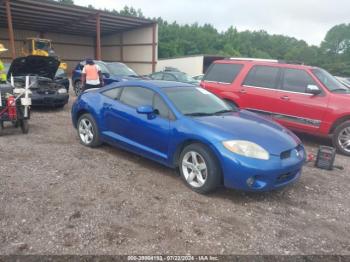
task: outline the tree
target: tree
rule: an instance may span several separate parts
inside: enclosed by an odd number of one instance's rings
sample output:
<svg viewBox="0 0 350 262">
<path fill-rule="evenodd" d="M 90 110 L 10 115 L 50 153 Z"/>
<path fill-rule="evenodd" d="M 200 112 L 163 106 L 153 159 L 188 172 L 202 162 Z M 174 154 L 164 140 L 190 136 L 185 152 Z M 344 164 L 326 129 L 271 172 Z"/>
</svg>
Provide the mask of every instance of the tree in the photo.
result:
<svg viewBox="0 0 350 262">
<path fill-rule="evenodd" d="M 64 4 L 69 4 L 74 5 L 74 1 L 72 0 L 57 0 L 57 2 Z"/>
</svg>

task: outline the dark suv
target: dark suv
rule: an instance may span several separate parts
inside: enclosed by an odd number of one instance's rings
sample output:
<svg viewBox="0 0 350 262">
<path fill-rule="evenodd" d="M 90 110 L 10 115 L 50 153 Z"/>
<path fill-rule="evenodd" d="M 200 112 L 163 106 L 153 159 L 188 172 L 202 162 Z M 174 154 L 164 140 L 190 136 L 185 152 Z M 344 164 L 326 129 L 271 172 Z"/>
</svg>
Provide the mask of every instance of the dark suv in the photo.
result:
<svg viewBox="0 0 350 262">
<path fill-rule="evenodd" d="M 240 108 L 271 116 L 280 123 L 293 130 L 323 137 L 331 136 L 335 147 L 342 153 L 350 156 L 350 90 L 343 85 L 325 70 L 317 67 L 281 62 L 274 60 L 250 59 L 235 58 L 215 61 L 208 70 L 201 83 L 202 87 L 216 94 L 230 103 Z"/>
<path fill-rule="evenodd" d="M 138 74 L 126 65 L 122 63 L 116 62 L 109 62 L 99 61 L 95 60 L 94 62 L 100 67 L 103 76 L 104 84 L 107 85 L 114 82 L 118 82 L 130 80 L 136 80 L 142 78 Z M 82 70 L 86 63 L 86 61 L 80 61 L 75 68 L 72 73 L 72 82 L 74 91 L 77 96 L 81 93 L 82 88 L 81 79 Z"/>
</svg>

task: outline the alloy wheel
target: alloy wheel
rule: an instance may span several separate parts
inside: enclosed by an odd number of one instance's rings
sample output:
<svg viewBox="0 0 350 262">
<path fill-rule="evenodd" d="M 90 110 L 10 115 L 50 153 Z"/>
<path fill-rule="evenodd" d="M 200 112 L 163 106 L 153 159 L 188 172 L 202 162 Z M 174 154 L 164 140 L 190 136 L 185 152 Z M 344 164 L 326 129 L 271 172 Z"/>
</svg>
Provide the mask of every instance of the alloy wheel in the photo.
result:
<svg viewBox="0 0 350 262">
<path fill-rule="evenodd" d="M 350 127 L 347 127 L 340 131 L 338 138 L 339 145 L 341 146 L 343 150 L 349 153 L 350 153 Z"/>
<path fill-rule="evenodd" d="M 200 154 L 194 151 L 188 151 L 183 158 L 182 163 L 182 168 L 183 174 L 188 184 L 196 188 L 202 187 L 205 183 L 207 179 L 208 175 L 208 169 L 204 159 Z"/>
<path fill-rule="evenodd" d="M 84 118 L 80 120 L 79 127 L 79 135 L 81 140 L 85 145 L 89 145 L 93 140 L 94 136 L 93 128 L 92 124 L 88 119 Z"/>
</svg>

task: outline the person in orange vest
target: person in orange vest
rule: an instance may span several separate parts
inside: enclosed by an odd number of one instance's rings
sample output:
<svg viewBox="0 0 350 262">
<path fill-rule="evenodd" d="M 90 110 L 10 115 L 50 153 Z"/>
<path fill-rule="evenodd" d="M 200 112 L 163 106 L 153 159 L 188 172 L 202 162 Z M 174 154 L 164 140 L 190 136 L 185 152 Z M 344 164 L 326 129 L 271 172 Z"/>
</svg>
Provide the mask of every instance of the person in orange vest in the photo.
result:
<svg viewBox="0 0 350 262">
<path fill-rule="evenodd" d="M 86 60 L 86 64 L 84 67 L 82 71 L 82 79 L 81 79 L 83 86 L 83 91 L 93 88 L 99 88 L 103 86 L 104 86 L 103 77 L 101 70 L 101 69 L 97 64 L 96 65 L 92 59 L 88 59 Z"/>
</svg>

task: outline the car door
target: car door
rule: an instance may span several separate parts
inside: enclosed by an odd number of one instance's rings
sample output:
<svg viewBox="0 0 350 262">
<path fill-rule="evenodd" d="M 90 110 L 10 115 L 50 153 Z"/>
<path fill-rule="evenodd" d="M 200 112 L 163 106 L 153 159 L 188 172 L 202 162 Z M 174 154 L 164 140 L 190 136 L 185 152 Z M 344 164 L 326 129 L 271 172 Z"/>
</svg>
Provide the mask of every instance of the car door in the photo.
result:
<svg viewBox="0 0 350 262">
<path fill-rule="evenodd" d="M 281 70 L 278 66 L 264 65 L 254 65 L 249 71 L 246 77 L 243 81 L 240 88 L 235 91 L 237 96 L 240 96 L 241 106 L 243 108 L 253 111 L 266 114 L 270 114 L 273 112 L 278 112 L 280 109 L 276 103 L 280 102 L 279 101 L 279 97 L 277 91 L 279 81 L 281 74 Z"/>
<path fill-rule="evenodd" d="M 306 70 L 302 69 L 288 68 L 284 68 L 281 83 L 281 89 L 277 91 L 280 98 L 279 106 L 281 115 L 276 116 L 281 123 L 293 129 L 304 131 L 312 131 L 318 130 L 327 111 L 328 98 L 325 92 L 315 95 L 307 93 L 307 86 L 309 85 L 318 86 L 319 89 L 322 90 Z"/>
<path fill-rule="evenodd" d="M 130 87 L 125 87 L 120 96 L 120 102 L 124 104 L 126 108 L 123 113 L 125 117 L 129 120 L 127 130 L 125 134 L 128 143 L 135 149 L 152 157 L 162 161 L 166 160 L 168 156 L 168 150 L 170 134 L 170 121 L 169 117 L 165 117 L 164 108 L 167 107 L 163 100 L 158 100 L 161 99 L 159 95 L 153 91 L 143 87 L 134 86 Z M 157 110 L 153 117 L 149 117 L 149 115 L 137 113 L 137 108 L 141 106 L 153 106 Z"/>
<path fill-rule="evenodd" d="M 108 140 L 109 139 L 124 139 L 124 138 L 129 127 L 129 120 L 127 116 L 123 111 L 129 108 L 125 106 L 125 105 L 119 102 L 119 98 L 122 90 L 122 88 L 116 87 L 118 88 L 109 89 L 106 91 L 102 92 L 103 98 L 103 105 L 101 114 L 103 119 L 102 128 L 102 135 L 106 136 Z"/>
</svg>

